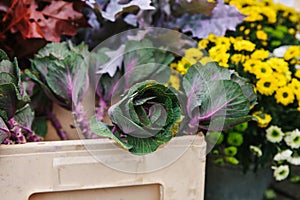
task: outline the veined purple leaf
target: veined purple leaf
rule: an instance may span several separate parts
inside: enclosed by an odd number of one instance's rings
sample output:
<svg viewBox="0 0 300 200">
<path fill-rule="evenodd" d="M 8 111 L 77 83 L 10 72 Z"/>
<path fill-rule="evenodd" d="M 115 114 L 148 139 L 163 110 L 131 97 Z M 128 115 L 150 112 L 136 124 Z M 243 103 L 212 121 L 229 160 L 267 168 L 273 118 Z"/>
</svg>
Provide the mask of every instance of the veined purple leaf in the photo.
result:
<svg viewBox="0 0 300 200">
<path fill-rule="evenodd" d="M 211 33 L 212 33 L 218 36 L 224 36 L 227 30 L 235 30 L 237 25 L 243 21 L 245 17 L 244 15 L 240 13 L 236 7 L 224 4 L 223 0 L 218 2 L 217 6 L 213 9 L 212 15 L 208 17 L 200 14 L 193 15 L 185 14 L 181 17 L 176 19 L 171 26 L 180 28 L 184 32 L 192 32 L 193 37 L 202 38 L 206 38 Z"/>
<path fill-rule="evenodd" d="M 213 64 L 209 64 L 204 67 L 199 64 L 196 64 L 189 68 L 188 73 L 184 76 L 183 87 L 187 96 L 187 114 L 190 119 L 193 126 L 197 125 L 199 123 L 200 128 L 212 129 L 217 130 L 222 129 L 222 127 L 228 127 L 232 125 L 237 124 L 244 120 L 249 119 L 247 117 L 250 107 L 251 100 L 255 100 L 255 96 L 251 90 L 247 85 L 245 80 L 233 78 L 233 73 L 227 69 L 219 67 Z"/>
<path fill-rule="evenodd" d="M 230 71 L 224 68 L 219 67 L 215 64 L 211 63 L 213 64 L 208 63 L 205 67 L 200 65 L 201 64 L 194 65 L 190 67 L 187 73 L 184 77 L 183 83 L 183 87 L 187 96 L 187 113 L 190 118 L 192 118 L 192 113 L 194 109 L 202 105 L 202 101 L 205 97 L 209 85 L 214 84 L 215 81 L 220 80 L 230 80 L 231 75 Z"/>
<path fill-rule="evenodd" d="M 46 77 L 45 77 L 48 85 L 54 93 L 65 101 L 67 105 L 71 106 L 72 104 L 77 105 L 85 93 L 88 83 L 87 74 L 87 67 L 84 67 L 84 61 L 83 57 L 77 54 L 71 54 L 59 63 L 64 67 L 59 66 L 57 62 L 52 62 L 48 64 L 48 73 Z"/>
<path fill-rule="evenodd" d="M 231 80 L 222 80 L 220 81 L 216 81 L 208 86 L 206 92 L 205 97 L 202 102 L 200 109 L 200 118 L 199 116 L 200 123 L 205 120 L 209 120 L 215 117 L 224 117 L 228 118 L 241 117 L 247 115 L 249 111 L 250 105 L 249 101 L 244 95 L 239 85 Z"/>
</svg>

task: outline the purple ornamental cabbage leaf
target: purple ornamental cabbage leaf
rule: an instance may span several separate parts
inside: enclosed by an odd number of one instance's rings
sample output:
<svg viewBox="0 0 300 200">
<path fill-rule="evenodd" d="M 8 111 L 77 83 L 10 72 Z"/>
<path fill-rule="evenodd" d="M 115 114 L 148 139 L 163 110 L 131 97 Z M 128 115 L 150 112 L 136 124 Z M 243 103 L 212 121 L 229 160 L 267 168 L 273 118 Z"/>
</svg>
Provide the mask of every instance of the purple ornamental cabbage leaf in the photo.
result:
<svg viewBox="0 0 300 200">
<path fill-rule="evenodd" d="M 89 86 L 89 79 L 88 75 L 90 55 L 86 45 L 82 44 L 74 47 L 72 43 L 57 43 L 49 44 L 37 54 L 33 60 L 31 60 L 32 64 L 32 69 L 26 71 L 26 74 L 33 80 L 39 84 L 49 98 L 61 106 L 69 110 L 73 109 L 76 126 L 80 128 L 86 138 L 91 138 L 94 136 L 90 131 L 88 122 L 86 118 L 86 114 L 83 108 L 82 102 Z M 57 49 L 62 51 L 53 52 L 56 48 Z"/>
<path fill-rule="evenodd" d="M 252 117 L 248 115 L 250 107 L 255 96 L 254 92 L 249 89 L 251 88 L 242 89 L 247 84 L 243 80 L 239 79 L 239 83 L 232 80 L 232 73 L 228 69 L 222 68 L 212 64 L 209 64 L 204 67 L 199 64 L 195 64 L 189 69 L 183 80 L 183 86 L 187 99 L 187 116 L 191 119 L 190 126 L 197 126 L 199 122 L 199 126 L 201 129 L 214 130 L 220 130 L 229 128 L 235 125 L 252 119 Z"/>
<path fill-rule="evenodd" d="M 173 22 L 171 26 L 175 27 L 179 27 L 184 32 L 192 32 L 193 37 L 200 38 L 207 38 L 210 33 L 214 34 L 218 36 L 224 36 L 227 30 L 236 31 L 236 26 L 244 20 L 245 16 L 239 12 L 237 8 L 233 6 L 227 5 L 221 0 L 213 10 L 212 15 L 208 17 L 201 14 L 191 15 L 185 14 L 178 18 Z"/>
</svg>

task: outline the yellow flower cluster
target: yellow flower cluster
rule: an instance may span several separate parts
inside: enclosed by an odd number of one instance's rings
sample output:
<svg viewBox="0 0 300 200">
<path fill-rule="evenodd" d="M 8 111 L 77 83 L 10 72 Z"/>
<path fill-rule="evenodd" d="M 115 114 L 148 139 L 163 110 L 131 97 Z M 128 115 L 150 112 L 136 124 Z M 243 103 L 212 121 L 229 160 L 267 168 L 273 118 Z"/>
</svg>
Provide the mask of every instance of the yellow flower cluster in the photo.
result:
<svg viewBox="0 0 300 200">
<path fill-rule="evenodd" d="M 260 21 L 267 20 L 267 22 L 272 24 L 277 22 L 277 16 L 279 12 L 283 13 L 282 15 L 290 20 L 291 22 L 296 23 L 299 21 L 299 16 L 295 10 L 286 6 L 279 4 L 275 3 L 271 0 L 261 0 L 259 1 L 255 0 L 225 0 L 226 3 L 236 6 L 241 12 L 242 13 L 247 16 L 245 19 L 246 22 L 255 22 Z"/>
<path fill-rule="evenodd" d="M 203 66 L 208 62 L 217 62 L 220 66 L 228 68 L 228 67 L 236 69 L 239 65 L 244 72 L 255 77 L 253 84 L 255 84 L 255 90 L 262 95 L 267 96 L 273 96 L 275 98 L 276 102 L 285 106 L 292 104 L 297 100 L 300 106 L 300 69 L 296 70 L 289 67 L 295 64 L 299 63 L 300 55 L 300 46 L 292 46 L 288 48 L 284 55 L 284 58 L 270 57 L 270 53 L 266 50 L 262 49 L 255 49 L 256 45 L 250 41 L 237 37 L 224 37 L 222 36 L 218 37 L 212 34 L 210 34 L 208 38 L 199 41 L 197 48 L 191 48 L 186 50 L 184 58 L 177 63 L 173 63 L 171 66 L 182 74 L 185 74 L 191 65 L 200 62 Z"/>
</svg>

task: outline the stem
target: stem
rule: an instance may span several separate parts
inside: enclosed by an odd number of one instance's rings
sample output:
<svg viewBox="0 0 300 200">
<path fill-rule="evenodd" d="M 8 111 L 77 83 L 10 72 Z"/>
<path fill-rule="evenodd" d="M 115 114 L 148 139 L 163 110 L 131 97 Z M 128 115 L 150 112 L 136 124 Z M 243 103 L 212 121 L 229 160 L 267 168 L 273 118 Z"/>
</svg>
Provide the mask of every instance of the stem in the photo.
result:
<svg viewBox="0 0 300 200">
<path fill-rule="evenodd" d="M 28 142 L 38 142 L 42 141 L 42 138 L 37 135 L 36 134 L 34 131 L 29 131 L 31 132 L 27 132 L 26 138 Z"/>
<path fill-rule="evenodd" d="M 69 140 L 69 138 L 67 134 L 63 129 L 61 124 L 57 118 L 51 111 L 47 111 L 47 119 L 50 120 L 51 124 L 52 124 L 61 140 Z"/>
<path fill-rule="evenodd" d="M 12 118 L 7 121 L 8 127 L 11 131 L 12 134 L 11 137 L 15 142 L 15 143 L 19 144 L 23 144 L 26 143 L 26 139 L 23 133 L 22 134 L 22 129 L 18 123 L 14 118 Z"/>
<path fill-rule="evenodd" d="M 96 135 L 90 131 L 89 121 L 86 118 L 86 114 L 81 103 L 78 103 L 77 107 L 76 105 L 75 107 L 75 111 L 73 112 L 76 123 L 76 126 L 80 128 L 83 134 L 86 139 L 92 139 L 97 137 L 97 135 Z"/>
<path fill-rule="evenodd" d="M 96 117 L 97 120 L 103 122 L 105 114 L 105 112 L 107 108 L 107 102 L 100 97 L 98 101 L 98 105 L 95 109 Z"/>
<path fill-rule="evenodd" d="M 42 138 L 37 135 L 36 134 L 34 131 L 24 126 L 20 125 L 19 125 L 21 129 L 22 129 L 25 134 L 26 132 L 26 138 L 28 142 L 38 142 L 42 141 Z"/>
</svg>

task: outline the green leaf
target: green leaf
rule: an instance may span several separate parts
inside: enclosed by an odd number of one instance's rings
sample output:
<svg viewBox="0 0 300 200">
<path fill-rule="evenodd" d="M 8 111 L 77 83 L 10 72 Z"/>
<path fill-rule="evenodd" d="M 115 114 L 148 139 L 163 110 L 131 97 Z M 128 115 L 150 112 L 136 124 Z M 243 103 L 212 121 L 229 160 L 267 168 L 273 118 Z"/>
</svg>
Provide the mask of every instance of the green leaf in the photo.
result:
<svg viewBox="0 0 300 200">
<path fill-rule="evenodd" d="M 13 117 L 17 109 L 17 97 L 15 85 L 11 83 L 7 84 L 4 84 L 0 85 L 0 110 L 2 110 L 1 114 L 0 112 L 0 117 L 2 117 L 5 121 Z"/>
<path fill-rule="evenodd" d="M 69 53 L 68 46 L 66 42 L 61 42 L 63 43 L 50 43 L 45 46 L 45 47 L 40 50 L 36 56 L 36 57 L 41 58 L 47 57 L 51 56 L 60 60 L 62 60 L 69 55 Z"/>
<path fill-rule="evenodd" d="M 5 51 L 4 51 L 0 49 L 0 60 L 9 60 L 9 58 Z"/>
<path fill-rule="evenodd" d="M 2 60 L 0 63 L 0 73 L 3 72 L 8 73 L 14 76 L 15 76 L 14 68 L 13 63 L 8 60 Z"/>
<path fill-rule="evenodd" d="M 0 85 L 4 84 L 8 84 L 11 83 L 15 85 L 19 84 L 18 83 L 16 77 L 9 73 L 3 72 L 1 72 L 0 75 Z"/>
<path fill-rule="evenodd" d="M 181 117 L 181 111 L 178 99 L 173 91 L 163 85 L 158 83 L 155 81 L 143 81 L 145 82 L 138 83 L 131 87 L 126 95 L 117 103 L 109 108 L 109 115 L 113 123 L 120 129 L 121 133 L 126 135 L 128 144 L 132 145 L 132 149 L 130 151 L 135 154 L 146 154 L 155 151 L 160 145 L 169 141 L 178 129 L 178 121 Z M 137 102 L 137 105 L 134 103 Z"/>
<path fill-rule="evenodd" d="M 117 143 L 123 147 L 123 148 L 128 150 L 132 148 L 132 146 L 123 141 L 123 140 L 112 133 L 107 126 L 107 125 L 97 120 L 96 117 L 93 117 L 90 122 L 90 127 L 92 132 L 100 136 L 106 137 L 112 139 Z"/>
<path fill-rule="evenodd" d="M 151 153 L 157 150 L 157 149 L 162 143 L 157 141 L 155 138 L 136 138 L 129 136 L 128 137 L 128 143 L 132 145 L 132 147 L 130 150 L 131 153 L 138 155 L 142 155 L 146 154 Z"/>
<path fill-rule="evenodd" d="M 211 119 L 216 117 L 237 118 L 245 116 L 248 114 L 250 108 L 250 104 L 248 100 L 244 95 L 239 85 L 233 81 L 227 80 L 223 80 L 219 81 L 214 81 L 214 84 L 208 85 L 207 90 L 202 101 L 200 112 L 200 120 L 206 120 Z"/>
<path fill-rule="evenodd" d="M 31 129 L 32 123 L 34 119 L 34 113 L 30 106 L 29 105 L 25 107 L 24 107 L 15 114 L 14 118 L 19 124 L 28 128 Z"/>
<path fill-rule="evenodd" d="M 10 132 L 8 128 L 2 118 L 0 116 L 0 142 L 1 144 L 3 140 L 10 136 Z M 0 113 L 1 115 L 1 111 Z"/>
<path fill-rule="evenodd" d="M 224 117 L 220 117 L 214 118 L 208 121 L 205 121 L 201 123 L 200 127 L 206 130 L 211 129 L 209 130 L 218 131 L 227 130 L 232 128 L 239 124 L 252 120 L 256 120 L 255 117 L 254 117 L 250 115 L 246 115 L 246 116 L 235 118 L 229 118 L 225 116 Z"/>
<path fill-rule="evenodd" d="M 148 101 L 157 98 L 154 96 L 150 97 L 148 97 L 140 99 L 135 100 L 134 103 L 135 106 L 144 104 L 145 103 Z"/>
<path fill-rule="evenodd" d="M 64 104 L 58 99 L 57 98 L 52 92 L 49 87 L 40 80 L 35 74 L 35 73 L 27 69 L 24 72 L 27 76 L 37 83 L 38 83 L 41 88 L 42 88 L 45 93 L 51 100 L 60 105 L 66 105 Z"/>
<path fill-rule="evenodd" d="M 42 117 L 35 117 L 32 123 L 32 129 L 38 136 L 45 137 L 48 131 L 47 123 L 47 119 L 48 118 L 40 116 Z"/>
</svg>

